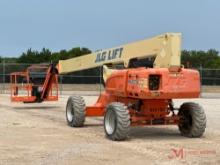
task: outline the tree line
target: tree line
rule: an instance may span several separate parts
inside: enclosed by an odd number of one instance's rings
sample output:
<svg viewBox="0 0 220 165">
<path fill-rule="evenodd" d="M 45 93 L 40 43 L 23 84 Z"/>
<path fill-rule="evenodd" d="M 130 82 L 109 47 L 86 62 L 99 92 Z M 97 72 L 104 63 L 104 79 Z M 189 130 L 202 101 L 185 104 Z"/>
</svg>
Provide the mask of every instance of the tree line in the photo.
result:
<svg viewBox="0 0 220 165">
<path fill-rule="evenodd" d="M 181 52 L 181 62 L 185 67 L 190 68 L 211 68 L 215 69 L 220 68 L 220 59 L 219 52 L 214 49 L 211 49 L 207 51 L 198 51 L 194 50 L 190 51 L 184 50 Z"/>
<path fill-rule="evenodd" d="M 44 48 L 40 51 L 32 50 L 31 48 L 24 52 L 18 57 L 8 58 L 4 58 L 5 64 L 6 63 L 47 63 L 52 62 L 56 63 L 60 60 L 63 60 L 80 56 L 91 53 L 91 49 L 85 48 L 76 47 L 69 50 L 62 50 L 58 52 L 51 52 L 48 48 Z M 198 50 L 200 51 L 194 50 L 183 50 L 181 53 L 181 62 L 185 67 L 190 68 L 220 68 L 220 59 L 219 52 L 214 49 L 209 49 L 211 50 L 204 51 Z M 2 63 L 3 59 L 1 56 L 0 59 L 0 63 L 1 61 Z"/>
<path fill-rule="evenodd" d="M 37 64 L 38 63 L 49 63 L 51 62 L 56 63 L 60 60 L 63 60 L 80 56 L 91 53 L 91 50 L 87 49 L 89 48 L 84 48 L 76 47 L 69 50 L 64 50 L 66 49 L 61 50 L 58 52 L 53 52 L 46 48 L 43 48 L 41 51 L 33 50 L 30 48 L 25 52 L 24 52 L 18 57 L 8 57 L 4 58 L 5 63 L 26 63 L 28 64 L 33 63 Z M 3 59 L 0 55 L 0 62 L 4 61 L 3 60 Z"/>
</svg>

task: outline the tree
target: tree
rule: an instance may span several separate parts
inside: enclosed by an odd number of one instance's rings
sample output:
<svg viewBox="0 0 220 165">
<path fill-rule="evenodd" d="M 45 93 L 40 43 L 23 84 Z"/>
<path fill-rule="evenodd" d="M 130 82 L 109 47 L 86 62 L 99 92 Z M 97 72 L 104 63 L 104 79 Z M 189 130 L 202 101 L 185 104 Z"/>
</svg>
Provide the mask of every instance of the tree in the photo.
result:
<svg viewBox="0 0 220 165">
<path fill-rule="evenodd" d="M 19 57 L 18 62 L 21 63 L 36 63 L 37 62 L 35 57 L 38 52 L 36 51 L 32 51 L 32 50 L 30 47 L 25 54 L 25 52 L 21 53 L 23 54 Z"/>
<path fill-rule="evenodd" d="M 59 53 L 58 60 L 64 60 L 68 59 L 68 54 L 66 50 L 61 50 Z"/>
<path fill-rule="evenodd" d="M 35 51 L 34 52 L 31 48 L 26 51 L 28 52 L 23 52 L 21 56 L 19 57 L 18 62 L 21 63 L 46 63 L 50 62 L 51 58 L 51 54 L 52 54 L 49 49 L 44 48 L 40 51 L 42 52 Z"/>
<path fill-rule="evenodd" d="M 5 64 L 6 63 L 17 63 L 18 58 L 14 57 L 4 57 Z M 3 60 L 3 59 L 2 58 L 2 60 Z"/>
<path fill-rule="evenodd" d="M 58 62 L 60 60 L 64 60 L 72 58 L 81 56 L 87 54 L 91 53 L 91 52 L 88 48 L 84 48 L 76 47 L 77 48 L 73 48 L 67 51 L 68 50 L 61 50 L 60 52 L 56 52 L 52 54 L 51 58 L 53 62 Z"/>
<path fill-rule="evenodd" d="M 183 50 L 182 53 L 181 58 L 182 64 L 186 67 L 197 68 L 201 67 L 206 68 L 220 68 L 219 62 L 218 62 L 220 59 L 219 52 L 213 49 L 211 49 L 207 51 L 197 51 L 193 50 L 191 51 Z"/>
<path fill-rule="evenodd" d="M 41 51 L 41 52 L 38 53 L 37 58 L 39 59 L 39 63 L 46 62 L 50 62 L 51 60 L 51 56 L 52 54 L 50 50 L 45 48 L 44 47 Z"/>
<path fill-rule="evenodd" d="M 21 63 L 48 63 L 52 62 L 56 63 L 60 60 L 65 60 L 67 59 L 76 57 L 91 53 L 91 52 L 88 48 L 84 48 L 76 47 L 77 48 L 73 48 L 67 51 L 68 50 L 61 50 L 60 52 L 56 52 L 52 53 L 49 49 L 43 48 L 40 52 L 36 51 L 34 51 L 30 48 L 26 51 L 28 52 L 23 52 L 21 56 L 18 58 L 18 62 Z"/>
<path fill-rule="evenodd" d="M 54 52 L 56 53 L 52 53 L 51 57 L 51 61 L 55 63 L 57 63 L 59 61 L 60 57 L 60 53 L 58 52 Z"/>
</svg>

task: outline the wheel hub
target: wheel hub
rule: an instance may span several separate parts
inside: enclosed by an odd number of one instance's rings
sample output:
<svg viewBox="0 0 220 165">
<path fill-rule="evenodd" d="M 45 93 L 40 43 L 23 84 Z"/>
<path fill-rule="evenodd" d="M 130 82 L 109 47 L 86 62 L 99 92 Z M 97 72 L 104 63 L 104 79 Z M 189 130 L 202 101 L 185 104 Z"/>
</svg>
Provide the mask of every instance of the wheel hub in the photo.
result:
<svg viewBox="0 0 220 165">
<path fill-rule="evenodd" d="M 105 121 L 105 125 L 106 131 L 109 135 L 113 134 L 114 130 L 115 132 L 116 124 L 116 117 L 115 112 L 111 111 L 110 111 L 106 114 Z"/>
<path fill-rule="evenodd" d="M 70 123 L 73 119 L 73 115 L 74 117 L 73 111 L 70 104 L 69 106 L 68 104 L 67 109 L 67 118 Z"/>
</svg>

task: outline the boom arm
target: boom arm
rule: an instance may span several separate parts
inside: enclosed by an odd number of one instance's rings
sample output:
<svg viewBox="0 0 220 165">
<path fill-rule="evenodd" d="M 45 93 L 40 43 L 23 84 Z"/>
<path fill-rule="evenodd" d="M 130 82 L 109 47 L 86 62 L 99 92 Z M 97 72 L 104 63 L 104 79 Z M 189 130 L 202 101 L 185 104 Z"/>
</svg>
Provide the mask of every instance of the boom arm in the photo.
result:
<svg viewBox="0 0 220 165">
<path fill-rule="evenodd" d="M 60 74 L 72 72 L 87 69 L 93 68 L 107 64 L 112 64 L 123 63 L 126 68 L 129 66 L 129 62 L 133 59 L 141 59 L 151 57 L 155 57 L 154 68 L 163 68 L 176 67 L 180 67 L 180 61 L 181 39 L 181 33 L 166 33 L 149 39 L 136 42 L 119 46 L 114 48 L 103 50 L 93 53 L 79 57 L 74 58 L 66 60 L 59 60 L 59 72 Z"/>
</svg>

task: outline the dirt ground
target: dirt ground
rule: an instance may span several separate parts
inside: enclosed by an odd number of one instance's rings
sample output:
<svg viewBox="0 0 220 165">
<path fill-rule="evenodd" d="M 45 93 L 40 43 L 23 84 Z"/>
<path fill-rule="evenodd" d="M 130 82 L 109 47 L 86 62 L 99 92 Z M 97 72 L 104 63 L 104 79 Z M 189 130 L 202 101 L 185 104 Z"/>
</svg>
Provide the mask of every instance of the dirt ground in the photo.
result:
<svg viewBox="0 0 220 165">
<path fill-rule="evenodd" d="M 136 127 L 131 128 L 128 141 L 114 142 L 107 139 L 106 140 L 102 124 L 103 118 L 87 118 L 85 127 L 81 128 L 72 128 L 67 126 L 65 116 L 65 106 L 68 95 L 63 95 L 58 102 L 47 102 L 39 104 L 33 104 L 11 103 L 8 95 L 0 95 L 0 165 L 18 165 L 22 164 L 33 165 L 46 164 L 60 165 L 64 164 L 68 165 L 87 164 L 91 165 L 104 164 L 127 164 L 125 165 L 153 164 L 220 164 L 220 99 L 216 96 L 211 98 L 207 97 L 199 99 L 189 100 L 199 103 L 204 107 L 207 117 L 207 128 L 203 138 L 195 138 L 191 139 L 180 136 L 179 132 L 176 126 L 158 126 Z M 93 104 L 96 100 L 98 96 L 84 96 L 88 106 Z M 178 106 L 183 102 L 188 100 L 175 100 L 175 105 Z"/>
</svg>

